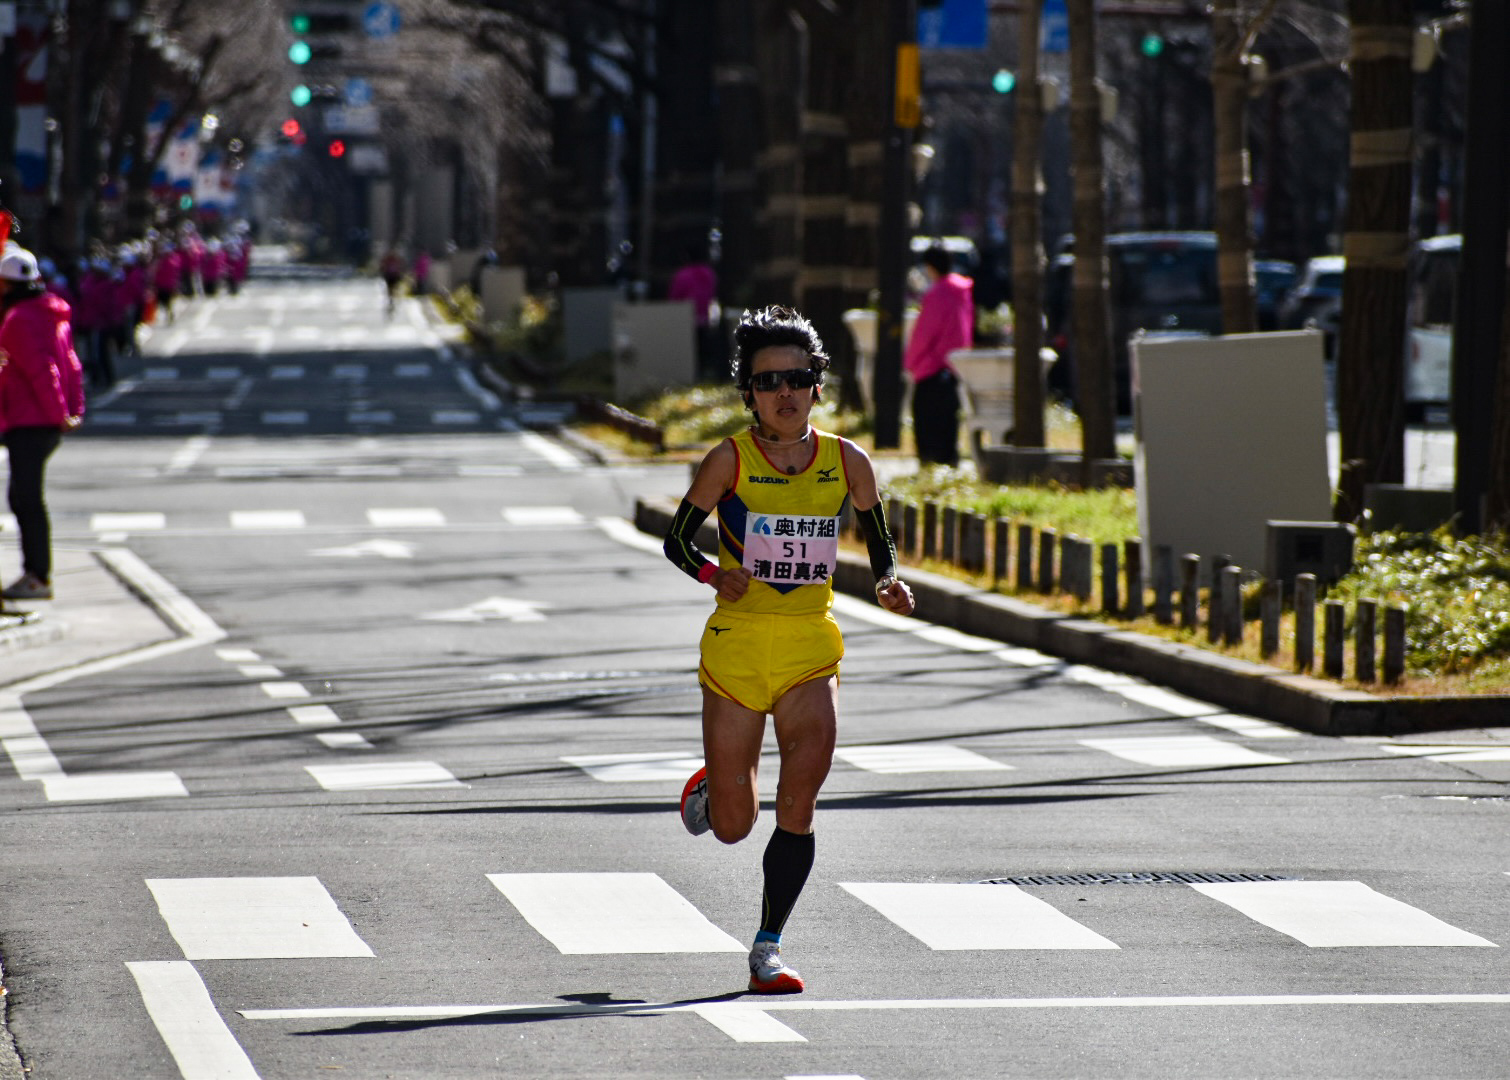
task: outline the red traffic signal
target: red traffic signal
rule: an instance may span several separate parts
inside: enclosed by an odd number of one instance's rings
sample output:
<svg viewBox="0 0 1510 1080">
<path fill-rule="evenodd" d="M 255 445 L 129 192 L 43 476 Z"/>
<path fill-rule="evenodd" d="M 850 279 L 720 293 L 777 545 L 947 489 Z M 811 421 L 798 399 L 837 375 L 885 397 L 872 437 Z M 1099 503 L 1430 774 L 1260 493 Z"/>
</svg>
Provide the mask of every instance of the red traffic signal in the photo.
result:
<svg viewBox="0 0 1510 1080">
<path fill-rule="evenodd" d="M 347 148 L 345 142 L 338 139 L 330 142 L 328 149 L 329 156 L 333 158 L 340 158 L 344 156 Z"/>
<path fill-rule="evenodd" d="M 294 138 L 300 134 L 301 127 L 297 119 L 290 118 L 284 121 L 280 128 L 282 135 L 289 138 Z"/>
</svg>

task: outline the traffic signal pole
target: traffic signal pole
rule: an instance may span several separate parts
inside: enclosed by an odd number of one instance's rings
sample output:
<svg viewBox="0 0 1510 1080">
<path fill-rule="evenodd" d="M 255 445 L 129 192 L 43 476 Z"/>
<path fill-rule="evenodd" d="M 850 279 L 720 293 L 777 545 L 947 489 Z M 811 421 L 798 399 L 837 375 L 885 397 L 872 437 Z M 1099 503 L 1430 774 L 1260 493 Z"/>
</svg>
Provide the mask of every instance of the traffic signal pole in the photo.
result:
<svg viewBox="0 0 1510 1080">
<path fill-rule="evenodd" d="M 884 148 L 878 269 L 879 303 L 876 344 L 874 398 L 874 445 L 879 450 L 899 447 L 901 426 L 903 330 L 906 299 L 906 277 L 910 252 L 908 209 L 911 193 L 912 143 L 920 112 L 918 57 L 916 38 L 917 15 L 916 0 L 890 0 L 888 7 L 888 34 L 892 55 L 892 114 Z"/>
</svg>

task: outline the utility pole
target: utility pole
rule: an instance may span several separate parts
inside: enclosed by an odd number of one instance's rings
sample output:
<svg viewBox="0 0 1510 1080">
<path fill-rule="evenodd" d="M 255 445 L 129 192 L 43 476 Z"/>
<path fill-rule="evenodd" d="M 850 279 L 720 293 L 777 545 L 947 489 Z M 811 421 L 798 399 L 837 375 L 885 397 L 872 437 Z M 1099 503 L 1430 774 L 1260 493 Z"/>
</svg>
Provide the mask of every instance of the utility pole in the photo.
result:
<svg viewBox="0 0 1510 1080">
<path fill-rule="evenodd" d="M 913 132 L 920 118 L 920 76 L 916 35 L 917 17 L 916 0 L 890 0 L 888 8 L 892 79 L 892 119 L 888 127 L 884 149 L 882 194 L 879 234 L 878 282 L 880 298 L 876 348 L 874 443 L 877 449 L 900 446 L 902 386 L 902 363 L 906 273 L 910 252 L 908 211 L 911 189 Z"/>
<path fill-rule="evenodd" d="M 1507 228 L 1510 220 L 1505 194 L 1510 188 L 1510 130 L 1504 104 L 1510 97 L 1510 66 L 1505 63 L 1506 48 L 1510 45 L 1510 12 L 1503 3 L 1475 3 L 1471 15 L 1463 209 L 1463 245 L 1460 268 L 1460 285 L 1452 354 L 1452 417 L 1457 436 L 1455 498 L 1458 534 L 1471 536 L 1483 531 L 1492 460 L 1494 398 L 1497 371 L 1501 361 L 1501 339 L 1506 291 Z"/>
</svg>

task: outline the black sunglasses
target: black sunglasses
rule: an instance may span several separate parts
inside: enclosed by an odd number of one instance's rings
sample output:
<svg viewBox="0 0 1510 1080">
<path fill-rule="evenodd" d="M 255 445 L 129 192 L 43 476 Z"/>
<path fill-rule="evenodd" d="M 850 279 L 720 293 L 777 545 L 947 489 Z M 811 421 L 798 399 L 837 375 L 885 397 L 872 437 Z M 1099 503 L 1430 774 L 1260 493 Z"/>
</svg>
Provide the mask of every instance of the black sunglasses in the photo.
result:
<svg viewBox="0 0 1510 1080">
<path fill-rule="evenodd" d="M 804 368 L 781 371 L 767 371 L 756 373 L 751 376 L 751 385 L 754 390 L 762 392 L 773 392 L 779 389 L 783 381 L 794 390 L 801 390 L 813 387 L 817 381 L 817 375 L 811 368 Z"/>
</svg>

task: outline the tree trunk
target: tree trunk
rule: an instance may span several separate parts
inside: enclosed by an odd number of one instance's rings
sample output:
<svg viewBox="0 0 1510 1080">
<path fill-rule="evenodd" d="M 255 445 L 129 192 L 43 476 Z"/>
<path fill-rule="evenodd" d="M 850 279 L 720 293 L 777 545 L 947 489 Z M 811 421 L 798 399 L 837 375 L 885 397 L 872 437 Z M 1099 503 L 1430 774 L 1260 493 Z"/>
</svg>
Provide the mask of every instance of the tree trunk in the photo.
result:
<svg viewBox="0 0 1510 1080">
<path fill-rule="evenodd" d="M 1502 310 L 1501 339 L 1498 362 L 1494 408 L 1492 422 L 1492 452 L 1486 497 L 1485 531 L 1498 531 L 1510 534 L 1510 276 L 1507 275 L 1505 305 Z"/>
<path fill-rule="evenodd" d="M 1072 282 L 1072 332 L 1077 401 L 1081 423 L 1085 479 L 1089 480 L 1093 461 L 1115 456 L 1115 399 L 1108 301 L 1100 105 L 1100 93 L 1096 82 L 1097 20 L 1094 0 L 1068 0 L 1071 91 L 1070 108 L 1073 208 L 1075 254 Z"/>
<path fill-rule="evenodd" d="M 855 2 L 849 8 L 853 73 L 847 89 L 849 198 L 845 209 L 848 259 L 845 283 L 845 308 L 867 308 L 876 303 L 880 283 L 881 243 L 880 231 L 886 138 L 893 106 L 886 92 L 891 78 L 891 52 L 887 35 L 888 19 L 877 14 L 868 3 Z M 856 377 L 841 399 L 847 405 L 863 398 Z M 846 330 L 845 349 L 853 356 L 853 341 Z"/>
<path fill-rule="evenodd" d="M 756 62 L 762 87 L 781 87 L 783 92 L 761 94 L 764 136 L 757 159 L 758 190 L 765 196 L 757 216 L 761 224 L 760 256 L 755 275 L 755 303 L 760 306 L 776 303 L 795 303 L 795 280 L 800 261 L 801 239 L 798 200 L 801 189 L 800 124 L 804 80 L 805 34 L 780 0 L 764 0 L 758 9 L 760 22 L 756 42 Z"/>
<path fill-rule="evenodd" d="M 1350 172 L 1343 254 L 1346 260 L 1337 364 L 1336 395 L 1341 445 L 1341 469 L 1333 512 L 1337 521 L 1355 521 L 1362 515 L 1365 483 L 1400 483 L 1403 478 L 1403 359 L 1406 331 L 1411 181 L 1412 74 L 1410 64 L 1412 33 L 1411 0 L 1350 0 L 1352 103 Z"/>
<path fill-rule="evenodd" d="M 1245 56 L 1248 38 L 1236 0 L 1229 0 L 1212 8 L 1212 90 L 1215 155 L 1215 229 L 1218 241 L 1218 277 L 1224 334 L 1247 333 L 1257 330 L 1252 257 L 1252 234 L 1250 216 L 1250 159 L 1247 134 L 1248 71 Z"/>
<path fill-rule="evenodd" d="M 755 65 L 755 17 L 747 0 L 718 0 L 718 43 L 714 79 L 718 101 L 720 153 L 718 189 L 720 226 L 722 235 L 719 269 L 719 297 L 722 305 L 737 312 L 752 302 L 751 288 L 756 256 L 756 152 L 760 142 L 760 88 Z"/>
<path fill-rule="evenodd" d="M 1044 406 L 1045 394 L 1043 371 L 1038 359 L 1043 343 L 1043 274 L 1044 258 L 1041 217 L 1043 108 L 1039 80 L 1040 5 L 1028 2 L 1020 8 L 1018 32 L 1018 74 L 1011 200 L 1012 290 L 1014 367 L 1014 421 L 1012 443 L 1019 447 L 1043 447 L 1045 442 Z"/>
</svg>

